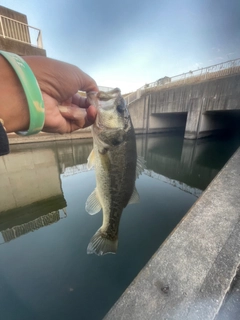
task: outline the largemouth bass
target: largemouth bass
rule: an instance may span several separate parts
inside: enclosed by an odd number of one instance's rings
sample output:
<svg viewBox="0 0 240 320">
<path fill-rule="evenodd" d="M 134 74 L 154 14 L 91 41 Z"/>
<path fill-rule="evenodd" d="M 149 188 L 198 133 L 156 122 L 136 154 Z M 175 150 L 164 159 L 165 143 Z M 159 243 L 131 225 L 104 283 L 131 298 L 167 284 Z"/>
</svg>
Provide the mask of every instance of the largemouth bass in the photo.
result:
<svg viewBox="0 0 240 320">
<path fill-rule="evenodd" d="M 118 245 L 118 232 L 121 215 L 124 208 L 130 203 L 135 203 L 139 201 L 139 196 L 135 187 L 135 181 L 139 174 L 143 171 L 144 167 L 143 161 L 137 158 L 135 134 L 131 119 L 124 99 L 121 95 L 121 91 L 117 88 L 107 92 L 89 93 L 88 98 L 89 102 L 97 107 L 97 115 L 95 123 L 92 127 L 93 141 L 93 149 L 88 158 L 88 169 L 95 167 L 96 179 L 96 188 L 88 198 L 86 204 L 85 208 L 88 213 L 92 215 L 98 213 L 102 208 L 103 214 L 103 223 L 101 227 L 92 238 L 87 249 L 88 254 L 94 253 L 98 255 L 103 255 L 109 253 L 116 253 Z"/>
</svg>

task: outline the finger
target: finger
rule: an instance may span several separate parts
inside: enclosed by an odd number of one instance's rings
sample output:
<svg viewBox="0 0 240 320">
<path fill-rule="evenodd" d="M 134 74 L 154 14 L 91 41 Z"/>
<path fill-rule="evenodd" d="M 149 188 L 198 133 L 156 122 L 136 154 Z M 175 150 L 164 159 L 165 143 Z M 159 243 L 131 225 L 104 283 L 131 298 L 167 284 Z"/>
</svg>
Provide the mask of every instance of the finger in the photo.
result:
<svg viewBox="0 0 240 320">
<path fill-rule="evenodd" d="M 92 105 L 85 111 L 87 111 L 86 120 L 86 122 L 89 124 L 87 125 L 91 125 L 95 122 L 97 114 L 97 109 L 93 106 Z"/>
<path fill-rule="evenodd" d="M 79 128 L 91 126 L 95 121 L 97 115 L 97 111 L 95 107 L 91 105 L 88 109 L 84 109 L 73 106 L 59 106 L 59 110 L 61 114 L 65 119 L 74 121 Z"/>
<path fill-rule="evenodd" d="M 77 107 L 77 106 L 60 105 L 59 107 L 58 107 L 61 114 L 65 119 L 74 120 L 81 120 L 85 118 L 87 113 L 85 109 Z"/>
<path fill-rule="evenodd" d="M 78 76 L 79 86 L 79 90 L 88 92 L 93 91 L 99 91 L 98 87 L 94 79 L 89 76 L 89 75 L 82 71 L 83 70 L 78 69 L 77 76 Z"/>
<path fill-rule="evenodd" d="M 64 112 L 60 112 L 65 119 L 66 123 L 68 123 L 69 131 L 67 129 L 67 132 L 72 132 L 81 128 L 85 128 L 90 126 L 94 123 L 96 115 L 95 108 L 91 106 L 89 111 L 88 113 L 85 109 L 81 109 L 75 110 L 75 113 L 71 112 L 70 113 L 68 109 L 67 111 L 67 107 L 61 107 L 62 109 L 65 108 Z M 58 131 L 60 133 L 66 133 L 66 129 L 64 126 L 63 130 L 61 127 Z M 81 116 L 78 115 L 82 114 L 81 115 Z"/>
<path fill-rule="evenodd" d="M 83 97 L 78 94 L 75 94 L 72 98 L 72 103 L 76 105 L 81 108 L 85 108 L 85 109 L 89 107 L 90 105 L 90 104 L 87 99 L 86 97 Z"/>
</svg>

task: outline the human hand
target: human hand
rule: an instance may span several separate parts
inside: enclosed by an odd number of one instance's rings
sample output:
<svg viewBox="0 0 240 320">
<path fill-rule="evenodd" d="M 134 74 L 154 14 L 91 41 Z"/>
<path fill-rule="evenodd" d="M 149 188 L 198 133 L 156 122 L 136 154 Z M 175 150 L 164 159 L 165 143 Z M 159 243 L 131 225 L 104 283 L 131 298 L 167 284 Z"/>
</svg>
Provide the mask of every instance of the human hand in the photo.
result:
<svg viewBox="0 0 240 320">
<path fill-rule="evenodd" d="M 88 92 L 91 91 L 98 91 L 97 85 L 93 79 L 74 65 L 69 64 L 59 61 L 44 57 L 34 56 L 26 56 L 22 58 L 27 62 L 34 74 L 38 82 L 41 89 L 45 107 L 45 122 L 42 131 L 58 133 L 68 133 L 78 129 L 87 127 L 94 123 L 96 116 L 96 109 L 88 103 L 86 98 L 80 96 L 77 92 L 79 90 Z"/>
</svg>

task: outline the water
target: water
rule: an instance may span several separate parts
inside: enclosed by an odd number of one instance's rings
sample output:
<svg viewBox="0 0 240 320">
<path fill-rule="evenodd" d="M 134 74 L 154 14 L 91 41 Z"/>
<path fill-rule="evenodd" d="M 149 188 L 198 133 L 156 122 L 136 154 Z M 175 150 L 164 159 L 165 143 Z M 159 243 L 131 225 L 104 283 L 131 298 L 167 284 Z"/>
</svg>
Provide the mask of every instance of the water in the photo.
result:
<svg viewBox="0 0 240 320">
<path fill-rule="evenodd" d="M 72 319 L 97 320 L 103 317 L 170 233 L 236 149 L 239 144 L 239 139 L 223 138 L 198 141 L 185 141 L 181 135 L 166 135 L 138 136 L 137 141 L 138 153 L 147 160 L 147 171 L 137 180 L 136 185 L 142 201 L 138 204 L 130 205 L 125 209 L 121 220 L 118 251 L 116 255 L 106 255 L 101 257 L 86 254 L 87 245 L 92 236 L 102 224 L 102 213 L 90 217 L 84 209 L 86 199 L 95 187 L 94 171 L 86 171 L 85 163 L 92 147 L 92 140 L 69 141 L 12 146 L 10 155 L 0 158 L 0 200 L 1 206 L 0 223 L 0 301 L 1 319 L 13 320 L 26 319 Z"/>
</svg>

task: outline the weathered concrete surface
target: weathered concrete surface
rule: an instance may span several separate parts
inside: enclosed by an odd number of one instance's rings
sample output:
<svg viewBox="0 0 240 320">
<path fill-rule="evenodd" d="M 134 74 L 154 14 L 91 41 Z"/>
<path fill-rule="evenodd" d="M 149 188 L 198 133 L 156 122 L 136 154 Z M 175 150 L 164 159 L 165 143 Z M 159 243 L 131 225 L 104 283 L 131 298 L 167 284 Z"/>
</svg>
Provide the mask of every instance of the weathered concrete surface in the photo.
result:
<svg viewBox="0 0 240 320">
<path fill-rule="evenodd" d="M 198 137 L 199 128 L 200 122 L 200 115 L 202 111 L 202 100 L 200 99 L 192 99 L 189 104 L 187 119 L 186 124 L 185 133 L 184 138 L 189 139 L 197 139 Z"/>
<path fill-rule="evenodd" d="M 238 150 L 190 210 L 186 216 L 158 250 L 152 258 L 105 317 L 105 320 L 115 319 L 128 320 L 134 319 L 149 320 L 169 319 L 174 320 L 188 319 L 193 320 L 197 319 L 202 320 L 214 319 L 218 311 L 234 277 L 240 261 L 240 199 L 239 195 L 240 175 L 240 148 Z"/>
<path fill-rule="evenodd" d="M 21 136 L 14 133 L 8 134 L 9 144 L 18 144 L 27 143 L 42 142 L 51 141 L 70 140 L 79 139 L 92 138 L 91 128 L 84 128 L 86 129 L 82 129 L 72 132 L 73 133 L 61 134 L 48 133 L 40 132 L 39 134 L 27 136 Z"/>
<path fill-rule="evenodd" d="M 239 267 L 236 276 L 233 281 L 230 291 L 227 295 L 223 304 L 215 320 L 239 320 L 240 316 L 240 265 Z"/>
<path fill-rule="evenodd" d="M 0 36 L 0 49 L 8 52 L 12 52 L 21 56 L 32 55 L 46 56 L 46 50 L 44 49 L 38 48 L 30 44 L 22 43 L 21 42 L 10 39 L 4 38 Z"/>
<path fill-rule="evenodd" d="M 238 127 L 240 116 L 240 74 L 234 74 L 220 78 L 203 81 L 198 83 L 182 84 L 182 83 L 177 86 L 168 88 L 164 87 L 151 91 L 145 92 L 140 98 L 130 103 L 129 108 L 133 123 L 136 133 L 143 133 L 164 132 L 174 130 L 180 125 L 186 130 L 185 138 L 190 139 L 196 139 L 211 135 L 220 130 L 224 130 L 227 128 Z M 161 115 L 170 115 L 174 114 L 178 117 L 170 118 L 166 122 L 166 118 L 161 119 Z M 182 122 L 180 117 L 186 113 L 188 114 L 185 122 Z M 175 121 L 179 119 L 178 123 Z"/>
<path fill-rule="evenodd" d="M 26 32 L 24 32 L 24 28 L 18 33 L 19 41 L 14 40 L 12 39 L 4 38 L 2 29 L 0 24 L 0 49 L 6 51 L 15 53 L 19 55 L 37 55 L 46 56 L 46 52 L 45 50 L 31 45 L 31 41 L 29 32 L 28 28 L 26 28 Z M 0 6 L 0 15 L 2 15 L 11 19 L 21 22 L 25 24 L 28 24 L 27 16 L 26 15 L 2 6 Z M 26 41 L 27 38 L 29 43 L 25 43 L 21 42 L 20 41 Z"/>
</svg>

